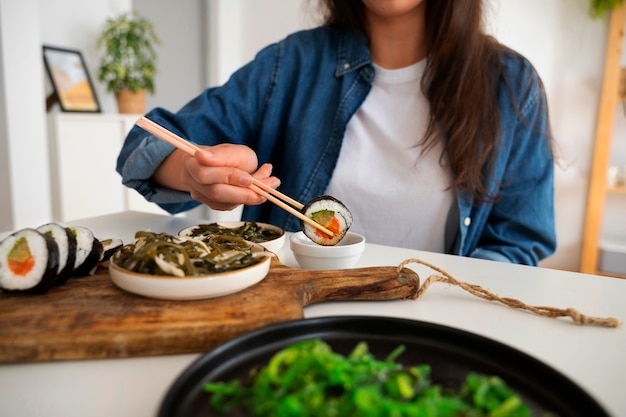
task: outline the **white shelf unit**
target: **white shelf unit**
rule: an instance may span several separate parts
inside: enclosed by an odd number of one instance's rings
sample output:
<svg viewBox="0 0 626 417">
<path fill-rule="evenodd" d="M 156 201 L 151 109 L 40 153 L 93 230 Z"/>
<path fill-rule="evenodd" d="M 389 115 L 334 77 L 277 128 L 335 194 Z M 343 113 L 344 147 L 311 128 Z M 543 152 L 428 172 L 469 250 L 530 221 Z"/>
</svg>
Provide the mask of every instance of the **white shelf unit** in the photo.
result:
<svg viewBox="0 0 626 417">
<path fill-rule="evenodd" d="M 48 131 L 50 155 L 52 209 L 54 221 L 62 222 L 130 210 L 165 214 L 157 205 L 146 201 L 137 192 L 122 185 L 120 176 L 115 170 L 117 158 L 125 137 L 140 115 L 105 114 L 95 113 L 53 113 L 48 116 Z"/>
</svg>

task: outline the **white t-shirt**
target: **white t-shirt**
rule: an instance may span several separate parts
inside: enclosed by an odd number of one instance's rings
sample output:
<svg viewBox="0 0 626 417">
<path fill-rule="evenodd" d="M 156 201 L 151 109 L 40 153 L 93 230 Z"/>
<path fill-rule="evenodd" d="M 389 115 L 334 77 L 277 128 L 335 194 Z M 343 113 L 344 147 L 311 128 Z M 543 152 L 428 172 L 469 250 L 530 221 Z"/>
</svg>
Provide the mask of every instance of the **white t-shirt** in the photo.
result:
<svg viewBox="0 0 626 417">
<path fill-rule="evenodd" d="M 400 69 L 388 70 L 375 65 L 376 75 L 371 91 L 363 104 L 349 122 L 337 164 L 326 193 L 342 201 L 352 212 L 354 221 L 350 230 L 365 235 L 367 242 L 443 253 L 446 221 L 450 210 L 455 201 L 454 190 L 445 190 L 451 182 L 451 174 L 448 167 L 442 167 L 439 161 L 443 145 L 439 143 L 423 154 L 419 144 L 427 127 L 429 103 L 421 91 L 420 84 L 426 63 L 425 59 L 416 64 Z"/>
</svg>

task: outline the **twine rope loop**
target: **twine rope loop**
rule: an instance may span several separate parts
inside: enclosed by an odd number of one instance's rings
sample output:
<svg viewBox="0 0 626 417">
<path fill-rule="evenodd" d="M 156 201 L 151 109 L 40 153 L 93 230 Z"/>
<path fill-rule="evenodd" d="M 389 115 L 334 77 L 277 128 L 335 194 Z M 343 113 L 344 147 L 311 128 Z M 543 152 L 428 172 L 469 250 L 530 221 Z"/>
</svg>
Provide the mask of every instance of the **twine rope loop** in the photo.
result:
<svg viewBox="0 0 626 417">
<path fill-rule="evenodd" d="M 546 306 L 531 306 L 517 299 L 508 297 L 502 297 L 487 290 L 478 285 L 472 284 L 458 280 L 449 273 L 433 264 L 427 262 L 416 258 L 411 258 L 402 262 L 397 269 L 398 273 L 405 266 L 410 263 L 416 263 L 421 264 L 439 273 L 441 275 L 430 275 L 417 292 L 415 299 L 419 299 L 425 293 L 432 283 L 441 282 L 457 286 L 477 297 L 484 299 L 488 301 L 500 303 L 511 308 L 528 311 L 538 315 L 553 318 L 567 317 L 571 318 L 574 323 L 581 325 L 594 325 L 603 327 L 616 328 L 621 325 L 620 321 L 616 318 L 612 317 L 605 318 L 588 316 L 579 312 L 578 310 L 571 308 L 564 309 Z"/>
</svg>

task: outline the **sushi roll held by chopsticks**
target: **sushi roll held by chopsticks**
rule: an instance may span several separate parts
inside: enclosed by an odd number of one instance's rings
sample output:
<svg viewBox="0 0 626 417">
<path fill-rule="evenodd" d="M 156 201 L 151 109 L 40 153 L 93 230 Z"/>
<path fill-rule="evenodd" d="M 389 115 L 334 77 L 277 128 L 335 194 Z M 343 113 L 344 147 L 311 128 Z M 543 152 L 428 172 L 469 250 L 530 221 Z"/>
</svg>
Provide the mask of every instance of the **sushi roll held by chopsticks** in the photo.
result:
<svg viewBox="0 0 626 417">
<path fill-rule="evenodd" d="M 314 242 L 320 245 L 327 246 L 333 246 L 341 241 L 352 224 L 352 215 L 348 208 L 340 201 L 333 197 L 325 194 L 310 201 L 303 207 L 302 211 L 304 215 L 333 232 L 333 236 L 331 236 L 305 222 L 301 221 L 301 226 L 305 235 Z"/>
</svg>

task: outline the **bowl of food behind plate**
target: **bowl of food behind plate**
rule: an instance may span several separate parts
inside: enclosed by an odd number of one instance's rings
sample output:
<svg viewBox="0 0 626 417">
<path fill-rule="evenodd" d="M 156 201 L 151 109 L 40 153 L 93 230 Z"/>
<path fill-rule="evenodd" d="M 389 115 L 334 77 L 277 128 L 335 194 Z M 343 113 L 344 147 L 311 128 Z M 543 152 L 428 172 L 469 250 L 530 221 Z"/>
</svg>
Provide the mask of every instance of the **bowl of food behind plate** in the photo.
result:
<svg viewBox="0 0 626 417">
<path fill-rule="evenodd" d="M 352 232 L 347 232 L 343 239 L 333 246 L 325 246 L 317 244 L 310 239 L 301 231 L 290 236 L 290 247 L 296 260 L 301 267 L 305 269 L 324 270 L 345 269 L 354 267 L 360 258 L 365 246 L 365 239 L 362 235 Z"/>
<path fill-rule="evenodd" d="M 265 223 L 261 223 L 249 221 L 233 221 L 231 222 L 220 222 L 205 224 L 201 224 L 185 228 L 178 233 L 181 236 L 202 237 L 219 234 L 221 235 L 236 236 L 248 241 L 265 247 L 268 251 L 275 252 L 283 247 L 285 239 L 285 234 L 284 230 L 277 226 Z"/>
<path fill-rule="evenodd" d="M 109 275 L 116 286 L 131 293 L 153 298 L 171 300 L 197 300 L 218 297 L 238 292 L 259 282 L 267 276 L 273 254 L 260 245 L 226 236 L 220 236 L 208 244 L 196 239 L 146 231 L 137 233 L 135 242 L 123 246 L 109 261 Z"/>
</svg>

